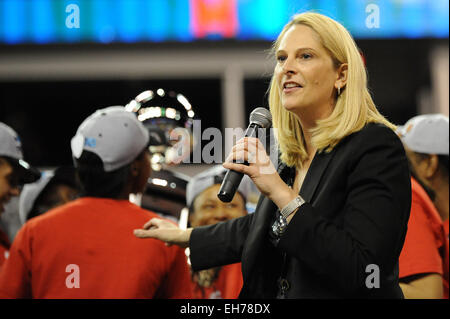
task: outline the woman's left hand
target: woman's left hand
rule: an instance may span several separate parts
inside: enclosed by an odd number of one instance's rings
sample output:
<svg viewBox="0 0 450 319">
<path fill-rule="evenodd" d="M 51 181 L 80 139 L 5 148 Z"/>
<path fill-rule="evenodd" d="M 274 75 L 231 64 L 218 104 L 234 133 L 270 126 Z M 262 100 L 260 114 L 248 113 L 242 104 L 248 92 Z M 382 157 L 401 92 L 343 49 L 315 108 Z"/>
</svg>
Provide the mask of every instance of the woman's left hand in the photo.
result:
<svg viewBox="0 0 450 319">
<path fill-rule="evenodd" d="M 283 205 L 296 195 L 286 184 L 280 177 L 266 152 L 265 148 L 259 139 L 250 137 L 245 137 L 238 141 L 225 161 L 222 167 L 229 169 L 248 175 L 255 184 L 261 193 L 272 200 L 277 205 Z M 248 163 L 248 165 L 236 163 L 237 162 L 243 163 L 244 161 Z"/>
</svg>

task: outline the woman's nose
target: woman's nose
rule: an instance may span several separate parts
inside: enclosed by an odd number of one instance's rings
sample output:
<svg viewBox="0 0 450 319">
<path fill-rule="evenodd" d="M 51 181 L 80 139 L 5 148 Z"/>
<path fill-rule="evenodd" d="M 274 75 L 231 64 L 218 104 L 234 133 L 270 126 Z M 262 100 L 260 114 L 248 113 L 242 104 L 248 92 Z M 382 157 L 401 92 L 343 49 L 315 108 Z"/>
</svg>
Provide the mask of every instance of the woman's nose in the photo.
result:
<svg viewBox="0 0 450 319">
<path fill-rule="evenodd" d="M 287 74 L 295 74 L 296 72 L 295 66 L 294 63 L 294 59 L 292 59 L 288 57 L 283 64 L 283 66 L 282 68 L 284 73 Z"/>
</svg>

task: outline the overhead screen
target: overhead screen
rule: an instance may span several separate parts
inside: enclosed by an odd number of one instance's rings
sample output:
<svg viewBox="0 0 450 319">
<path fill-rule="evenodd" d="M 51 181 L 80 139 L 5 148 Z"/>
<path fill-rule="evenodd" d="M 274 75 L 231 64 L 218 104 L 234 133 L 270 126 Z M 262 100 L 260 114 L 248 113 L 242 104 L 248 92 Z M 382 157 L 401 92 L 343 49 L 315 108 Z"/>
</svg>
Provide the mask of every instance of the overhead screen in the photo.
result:
<svg viewBox="0 0 450 319">
<path fill-rule="evenodd" d="M 355 38 L 448 38 L 449 30 L 449 0 L 443 0 L 318 0 L 312 1 L 290 0 L 1 0 L 0 5 L 0 44 L 24 44 L 71 43 L 152 42 L 177 41 L 186 42 L 202 40 L 218 41 L 226 39 L 244 40 L 274 40 L 285 23 L 296 13 L 311 10 L 327 15 L 337 20 L 347 27 Z"/>
</svg>

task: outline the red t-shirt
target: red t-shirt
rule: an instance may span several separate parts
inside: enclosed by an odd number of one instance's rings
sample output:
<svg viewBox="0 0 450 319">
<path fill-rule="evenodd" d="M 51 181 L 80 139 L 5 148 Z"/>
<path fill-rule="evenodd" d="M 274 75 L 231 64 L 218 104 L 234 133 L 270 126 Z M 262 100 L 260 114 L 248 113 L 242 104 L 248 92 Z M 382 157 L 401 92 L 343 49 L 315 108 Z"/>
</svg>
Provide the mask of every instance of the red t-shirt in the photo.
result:
<svg viewBox="0 0 450 319">
<path fill-rule="evenodd" d="M 450 245 L 449 240 L 449 219 L 448 219 L 443 222 L 444 228 L 445 236 L 447 243 L 446 253 L 447 255 L 446 264 L 444 264 L 444 272 L 446 275 L 446 281 L 444 281 L 444 294 L 445 298 L 449 299 L 449 249 Z"/>
<path fill-rule="evenodd" d="M 145 210 L 125 200 L 119 200 L 95 198 L 81 198 L 28 221 L 18 233 L 11 247 L 9 259 L 5 263 L 0 276 L 0 298 L 77 298 L 81 299 L 102 298 L 188 298 L 190 294 L 190 276 L 183 249 L 176 246 L 167 247 L 163 242 L 153 239 L 140 239 L 134 236 L 133 230 L 142 227 L 151 217 L 159 217 L 154 213 Z"/>
<path fill-rule="evenodd" d="M 2 266 L 8 257 L 9 255 L 10 244 L 8 236 L 0 229 L 0 271 L 2 267 Z"/>
<path fill-rule="evenodd" d="M 449 220 L 448 218 L 445 222 L 444 220 L 444 225 L 445 235 L 448 243 L 449 241 Z"/>
<path fill-rule="evenodd" d="M 444 228 L 441 218 L 434 205 L 420 184 L 412 178 L 411 180 L 412 190 L 412 202 L 410 216 L 408 223 L 408 228 L 404 245 L 399 258 L 399 277 L 402 278 L 413 275 L 429 273 L 437 273 L 442 275 L 444 287 L 444 297 L 448 298 L 449 267 L 448 269 L 449 252 L 448 241 L 446 240 Z"/>
<path fill-rule="evenodd" d="M 193 282 L 192 283 L 193 294 L 192 298 L 199 299 L 234 299 L 238 298 L 238 297 L 243 285 L 243 281 L 241 269 L 241 263 L 237 263 L 229 265 L 221 267 L 219 274 L 216 280 L 211 287 L 200 287 L 197 283 Z"/>
</svg>

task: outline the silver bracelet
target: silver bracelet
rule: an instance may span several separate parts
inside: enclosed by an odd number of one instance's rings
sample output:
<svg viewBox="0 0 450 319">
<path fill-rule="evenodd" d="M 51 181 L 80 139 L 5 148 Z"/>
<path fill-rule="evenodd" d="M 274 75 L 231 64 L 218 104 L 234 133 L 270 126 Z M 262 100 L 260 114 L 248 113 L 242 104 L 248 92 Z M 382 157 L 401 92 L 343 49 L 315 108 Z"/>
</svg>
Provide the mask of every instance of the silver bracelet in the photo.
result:
<svg viewBox="0 0 450 319">
<path fill-rule="evenodd" d="M 281 208 L 280 213 L 285 219 L 294 212 L 294 211 L 305 203 L 305 200 L 299 195 L 296 197 L 290 202 L 282 209 Z"/>
<path fill-rule="evenodd" d="M 278 242 L 280 237 L 286 230 L 288 225 L 287 218 L 290 215 L 298 208 L 304 204 L 305 202 L 303 198 L 299 195 L 290 202 L 281 210 L 280 209 L 280 214 L 278 218 L 276 218 L 276 219 L 272 226 L 272 233 L 276 236 L 275 243 L 276 241 L 275 246 L 276 246 Z"/>
</svg>

